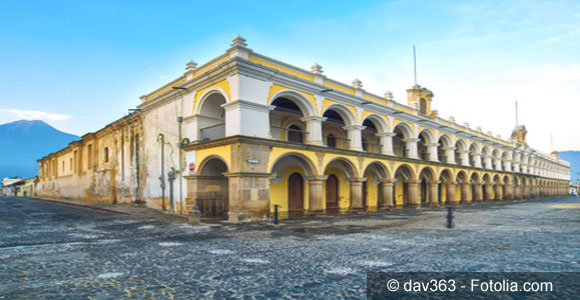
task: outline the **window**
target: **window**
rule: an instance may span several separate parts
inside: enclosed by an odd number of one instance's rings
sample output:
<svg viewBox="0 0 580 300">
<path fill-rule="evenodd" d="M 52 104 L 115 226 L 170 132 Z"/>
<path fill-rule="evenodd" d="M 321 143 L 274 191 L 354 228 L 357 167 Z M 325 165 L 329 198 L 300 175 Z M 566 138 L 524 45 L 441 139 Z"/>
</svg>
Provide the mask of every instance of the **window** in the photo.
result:
<svg viewBox="0 0 580 300">
<path fill-rule="evenodd" d="M 295 125 L 291 125 L 288 130 L 288 141 L 291 142 L 303 143 L 303 131 L 299 126 Z"/>
<path fill-rule="evenodd" d="M 421 98 L 420 101 L 420 113 L 425 115 L 426 113 L 427 115 L 427 107 L 426 100 L 423 98 Z"/>
<path fill-rule="evenodd" d="M 92 168 L 92 144 L 90 144 L 89 146 L 88 144 L 87 155 L 87 168 L 90 169 Z"/>
<path fill-rule="evenodd" d="M 109 162 L 109 151 L 108 147 L 105 147 L 104 150 L 104 161 L 105 163 Z"/>
<path fill-rule="evenodd" d="M 336 138 L 333 134 L 329 134 L 327 137 L 327 146 L 331 148 L 336 148 Z"/>
</svg>

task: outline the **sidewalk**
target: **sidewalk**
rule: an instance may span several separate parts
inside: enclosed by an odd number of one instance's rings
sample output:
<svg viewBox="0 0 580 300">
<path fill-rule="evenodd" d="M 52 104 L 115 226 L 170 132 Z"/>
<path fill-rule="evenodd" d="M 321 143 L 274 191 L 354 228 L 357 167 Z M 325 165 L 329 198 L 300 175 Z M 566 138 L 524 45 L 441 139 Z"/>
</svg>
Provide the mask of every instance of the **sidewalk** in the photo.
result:
<svg viewBox="0 0 580 300">
<path fill-rule="evenodd" d="M 116 205 L 104 203 L 83 202 L 66 199 L 58 199 L 42 197 L 29 197 L 29 198 L 42 201 L 50 202 L 58 204 L 80 207 L 104 212 L 134 216 L 140 218 L 154 219 L 168 223 L 188 223 L 188 219 L 187 216 L 179 215 L 150 208 L 130 205 Z"/>
</svg>

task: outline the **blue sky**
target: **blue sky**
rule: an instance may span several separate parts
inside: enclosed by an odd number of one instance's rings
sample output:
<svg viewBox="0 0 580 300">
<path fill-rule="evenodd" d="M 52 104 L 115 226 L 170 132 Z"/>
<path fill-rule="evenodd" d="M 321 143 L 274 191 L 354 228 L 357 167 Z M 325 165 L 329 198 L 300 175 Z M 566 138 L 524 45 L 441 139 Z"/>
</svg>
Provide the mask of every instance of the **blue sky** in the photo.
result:
<svg viewBox="0 0 580 300">
<path fill-rule="evenodd" d="M 469 122 L 472 127 L 480 126 L 506 138 L 515 125 L 514 100 L 518 99 L 520 120 L 529 129 L 528 140 L 531 146 L 550 152 L 550 134 L 556 150 L 580 150 L 580 133 L 576 124 L 580 108 L 580 1 L 239 1 L 120 1 L 2 1 L 0 9 L 0 123 L 26 118 L 39 118 L 62 130 L 79 135 L 96 130 L 127 113 L 127 109 L 139 105 L 139 97 L 182 74 L 188 59 L 203 63 L 223 53 L 237 33 L 244 36 L 254 51 L 306 69 L 316 62 L 322 65 L 326 76 L 347 83 L 358 77 L 368 91 L 381 95 L 388 90 L 393 92 L 397 101 L 406 103 L 405 90 L 413 85 L 412 64 L 412 46 L 417 45 L 418 65 L 418 83 L 432 90 L 435 95 L 433 106 L 446 119 L 452 114 L 459 123 Z"/>
</svg>

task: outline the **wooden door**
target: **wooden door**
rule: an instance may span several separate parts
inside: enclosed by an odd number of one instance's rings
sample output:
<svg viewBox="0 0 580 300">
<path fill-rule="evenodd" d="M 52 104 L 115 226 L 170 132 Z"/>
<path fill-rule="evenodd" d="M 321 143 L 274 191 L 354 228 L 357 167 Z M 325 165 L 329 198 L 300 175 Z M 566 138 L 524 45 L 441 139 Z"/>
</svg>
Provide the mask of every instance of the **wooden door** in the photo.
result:
<svg viewBox="0 0 580 300">
<path fill-rule="evenodd" d="M 329 175 L 326 181 L 326 208 L 337 208 L 338 206 L 338 198 L 339 192 L 338 187 L 338 178 L 334 175 Z"/>
<path fill-rule="evenodd" d="M 303 180 L 302 176 L 298 173 L 294 173 L 289 176 L 288 182 L 288 210 L 303 210 L 303 199 L 304 193 Z"/>
</svg>

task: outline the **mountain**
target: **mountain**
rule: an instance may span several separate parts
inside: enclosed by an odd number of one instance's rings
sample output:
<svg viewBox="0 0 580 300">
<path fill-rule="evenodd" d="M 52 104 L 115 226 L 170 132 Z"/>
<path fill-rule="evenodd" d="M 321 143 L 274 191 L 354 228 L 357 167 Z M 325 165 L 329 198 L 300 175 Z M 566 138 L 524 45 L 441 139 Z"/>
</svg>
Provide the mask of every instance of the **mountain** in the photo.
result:
<svg viewBox="0 0 580 300">
<path fill-rule="evenodd" d="M 571 179 L 572 181 L 577 182 L 580 171 L 580 151 L 561 151 L 563 152 L 559 152 L 559 158 L 564 160 L 570 163 L 570 167 Z"/>
<path fill-rule="evenodd" d="M 52 152 L 57 151 L 67 146 L 70 142 L 80 139 L 78 136 L 66 133 L 58 130 L 43 121 L 37 120 L 22 120 L 0 125 L 0 178 L 17 176 L 27 178 L 36 176 L 38 172 L 38 165 L 36 160 L 41 158 Z"/>
</svg>

